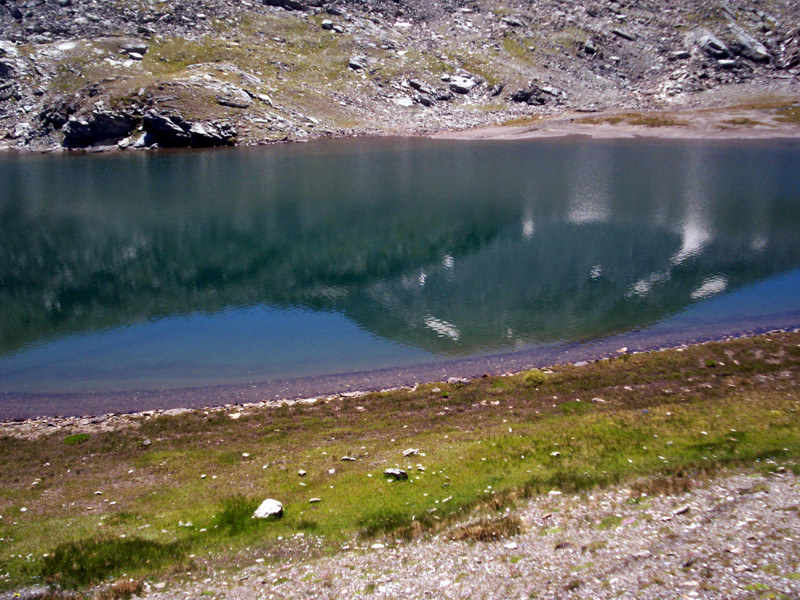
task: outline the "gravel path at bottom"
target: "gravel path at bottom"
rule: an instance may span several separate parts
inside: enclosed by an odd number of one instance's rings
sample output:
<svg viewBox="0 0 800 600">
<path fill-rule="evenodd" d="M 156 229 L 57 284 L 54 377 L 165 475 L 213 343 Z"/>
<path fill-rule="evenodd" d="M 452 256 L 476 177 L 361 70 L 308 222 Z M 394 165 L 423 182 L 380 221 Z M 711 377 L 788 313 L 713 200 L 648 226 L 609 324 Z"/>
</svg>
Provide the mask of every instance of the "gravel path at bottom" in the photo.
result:
<svg viewBox="0 0 800 600">
<path fill-rule="evenodd" d="M 215 597 L 235 599 L 437 598 L 447 599 L 576 598 L 720 598 L 800 598 L 800 478 L 787 469 L 766 475 L 746 471 L 720 476 L 686 492 L 670 496 L 643 496 L 641 490 L 617 488 L 576 496 L 554 492 L 531 500 L 523 507 L 507 514 L 523 523 L 521 534 L 491 542 L 453 540 L 462 524 L 431 537 L 409 542 L 382 540 L 361 544 L 331 557 L 274 565 L 257 562 L 237 573 L 216 573 L 211 577 L 177 587 L 149 590 L 148 599 Z"/>
</svg>

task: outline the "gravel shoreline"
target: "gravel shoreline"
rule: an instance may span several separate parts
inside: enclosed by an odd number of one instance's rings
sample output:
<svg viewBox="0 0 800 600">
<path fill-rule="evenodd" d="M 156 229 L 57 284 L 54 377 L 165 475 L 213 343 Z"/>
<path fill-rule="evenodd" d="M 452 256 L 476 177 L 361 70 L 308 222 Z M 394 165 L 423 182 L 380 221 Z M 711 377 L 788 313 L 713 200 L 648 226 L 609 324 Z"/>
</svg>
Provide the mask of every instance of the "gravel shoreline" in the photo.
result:
<svg viewBox="0 0 800 600">
<path fill-rule="evenodd" d="M 677 331 L 656 333 L 645 331 L 635 331 L 597 340 L 550 346 L 529 350 L 399 368 L 243 384 L 155 391 L 138 391 L 80 394 L 26 394 L 0 393 L 0 434 L 34 437 L 60 429 L 111 429 L 128 426 L 129 422 L 142 416 L 198 409 L 232 408 L 236 406 L 276 406 L 297 402 L 312 402 L 325 397 L 359 396 L 370 392 L 401 388 L 412 388 L 420 384 L 445 381 L 451 378 L 470 379 L 487 374 L 516 373 L 527 369 L 551 367 L 556 364 L 580 364 L 615 356 L 622 346 L 630 353 L 655 351 L 776 332 L 795 331 L 800 327 L 800 315 L 786 315 L 782 323 L 738 323 L 734 328 L 721 324 L 709 326 L 703 331 Z"/>
</svg>

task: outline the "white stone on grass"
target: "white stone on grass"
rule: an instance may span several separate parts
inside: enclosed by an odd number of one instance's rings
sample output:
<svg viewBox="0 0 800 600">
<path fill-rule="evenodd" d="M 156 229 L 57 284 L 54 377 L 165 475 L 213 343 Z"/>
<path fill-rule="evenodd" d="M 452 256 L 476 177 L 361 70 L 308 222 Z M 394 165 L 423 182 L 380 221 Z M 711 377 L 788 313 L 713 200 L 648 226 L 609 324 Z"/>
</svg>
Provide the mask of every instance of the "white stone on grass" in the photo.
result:
<svg viewBox="0 0 800 600">
<path fill-rule="evenodd" d="M 283 514 L 283 507 L 281 502 L 273 499 L 265 499 L 253 514 L 253 518 L 272 518 L 270 517 L 280 518 Z"/>
</svg>

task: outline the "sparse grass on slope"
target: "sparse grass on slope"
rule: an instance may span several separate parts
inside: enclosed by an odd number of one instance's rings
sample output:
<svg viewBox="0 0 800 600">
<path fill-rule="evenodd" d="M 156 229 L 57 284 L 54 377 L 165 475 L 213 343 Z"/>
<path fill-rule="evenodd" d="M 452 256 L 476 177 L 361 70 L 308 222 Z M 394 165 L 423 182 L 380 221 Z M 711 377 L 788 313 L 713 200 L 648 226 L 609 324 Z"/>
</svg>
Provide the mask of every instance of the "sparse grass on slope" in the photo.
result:
<svg viewBox="0 0 800 600">
<path fill-rule="evenodd" d="M 563 366 L 506 377 L 485 377 L 466 384 L 435 384 L 404 390 L 273 408 L 196 411 L 176 416 L 142 417 L 135 428 L 80 436 L 67 431 L 33 440 L 0 439 L 0 539 L 0 588 L 10 588 L 49 581 L 74 589 L 120 577 L 202 578 L 207 569 L 236 568 L 240 560 L 279 561 L 303 553 L 334 552 L 343 544 L 368 544 L 375 536 L 410 537 L 441 529 L 467 517 L 478 519 L 475 531 L 464 536 L 502 535 L 506 524 L 491 516 L 520 499 L 552 490 L 576 492 L 620 482 L 634 482 L 648 493 L 683 488 L 698 476 L 727 466 L 754 465 L 768 457 L 790 466 L 800 454 L 800 418 L 797 391 L 800 378 L 800 334 L 788 333 L 650 354 L 631 355 L 582 367 Z M 267 522 L 250 518 L 255 507 L 267 496 L 284 502 L 284 518 Z M 387 466 L 407 469 L 409 480 L 392 482 L 381 474 Z M 408 448 L 419 449 L 419 455 L 402 456 Z"/>
</svg>

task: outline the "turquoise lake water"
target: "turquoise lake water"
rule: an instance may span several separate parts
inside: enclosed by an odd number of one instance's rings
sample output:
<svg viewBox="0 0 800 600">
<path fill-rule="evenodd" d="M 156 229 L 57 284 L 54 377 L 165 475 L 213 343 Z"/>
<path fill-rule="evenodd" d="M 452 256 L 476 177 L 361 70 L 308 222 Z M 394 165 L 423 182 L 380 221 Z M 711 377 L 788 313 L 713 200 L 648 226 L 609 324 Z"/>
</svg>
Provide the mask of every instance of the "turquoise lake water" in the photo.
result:
<svg viewBox="0 0 800 600">
<path fill-rule="evenodd" d="M 701 330 L 716 323 L 791 322 L 800 314 L 800 144 L 791 142 L 613 141 L 574 140 L 466 142 L 401 139 L 369 139 L 216 151 L 0 157 L 0 392 L 13 394 L 161 389 L 252 382 L 406 366 L 601 338 L 636 330 Z"/>
</svg>

